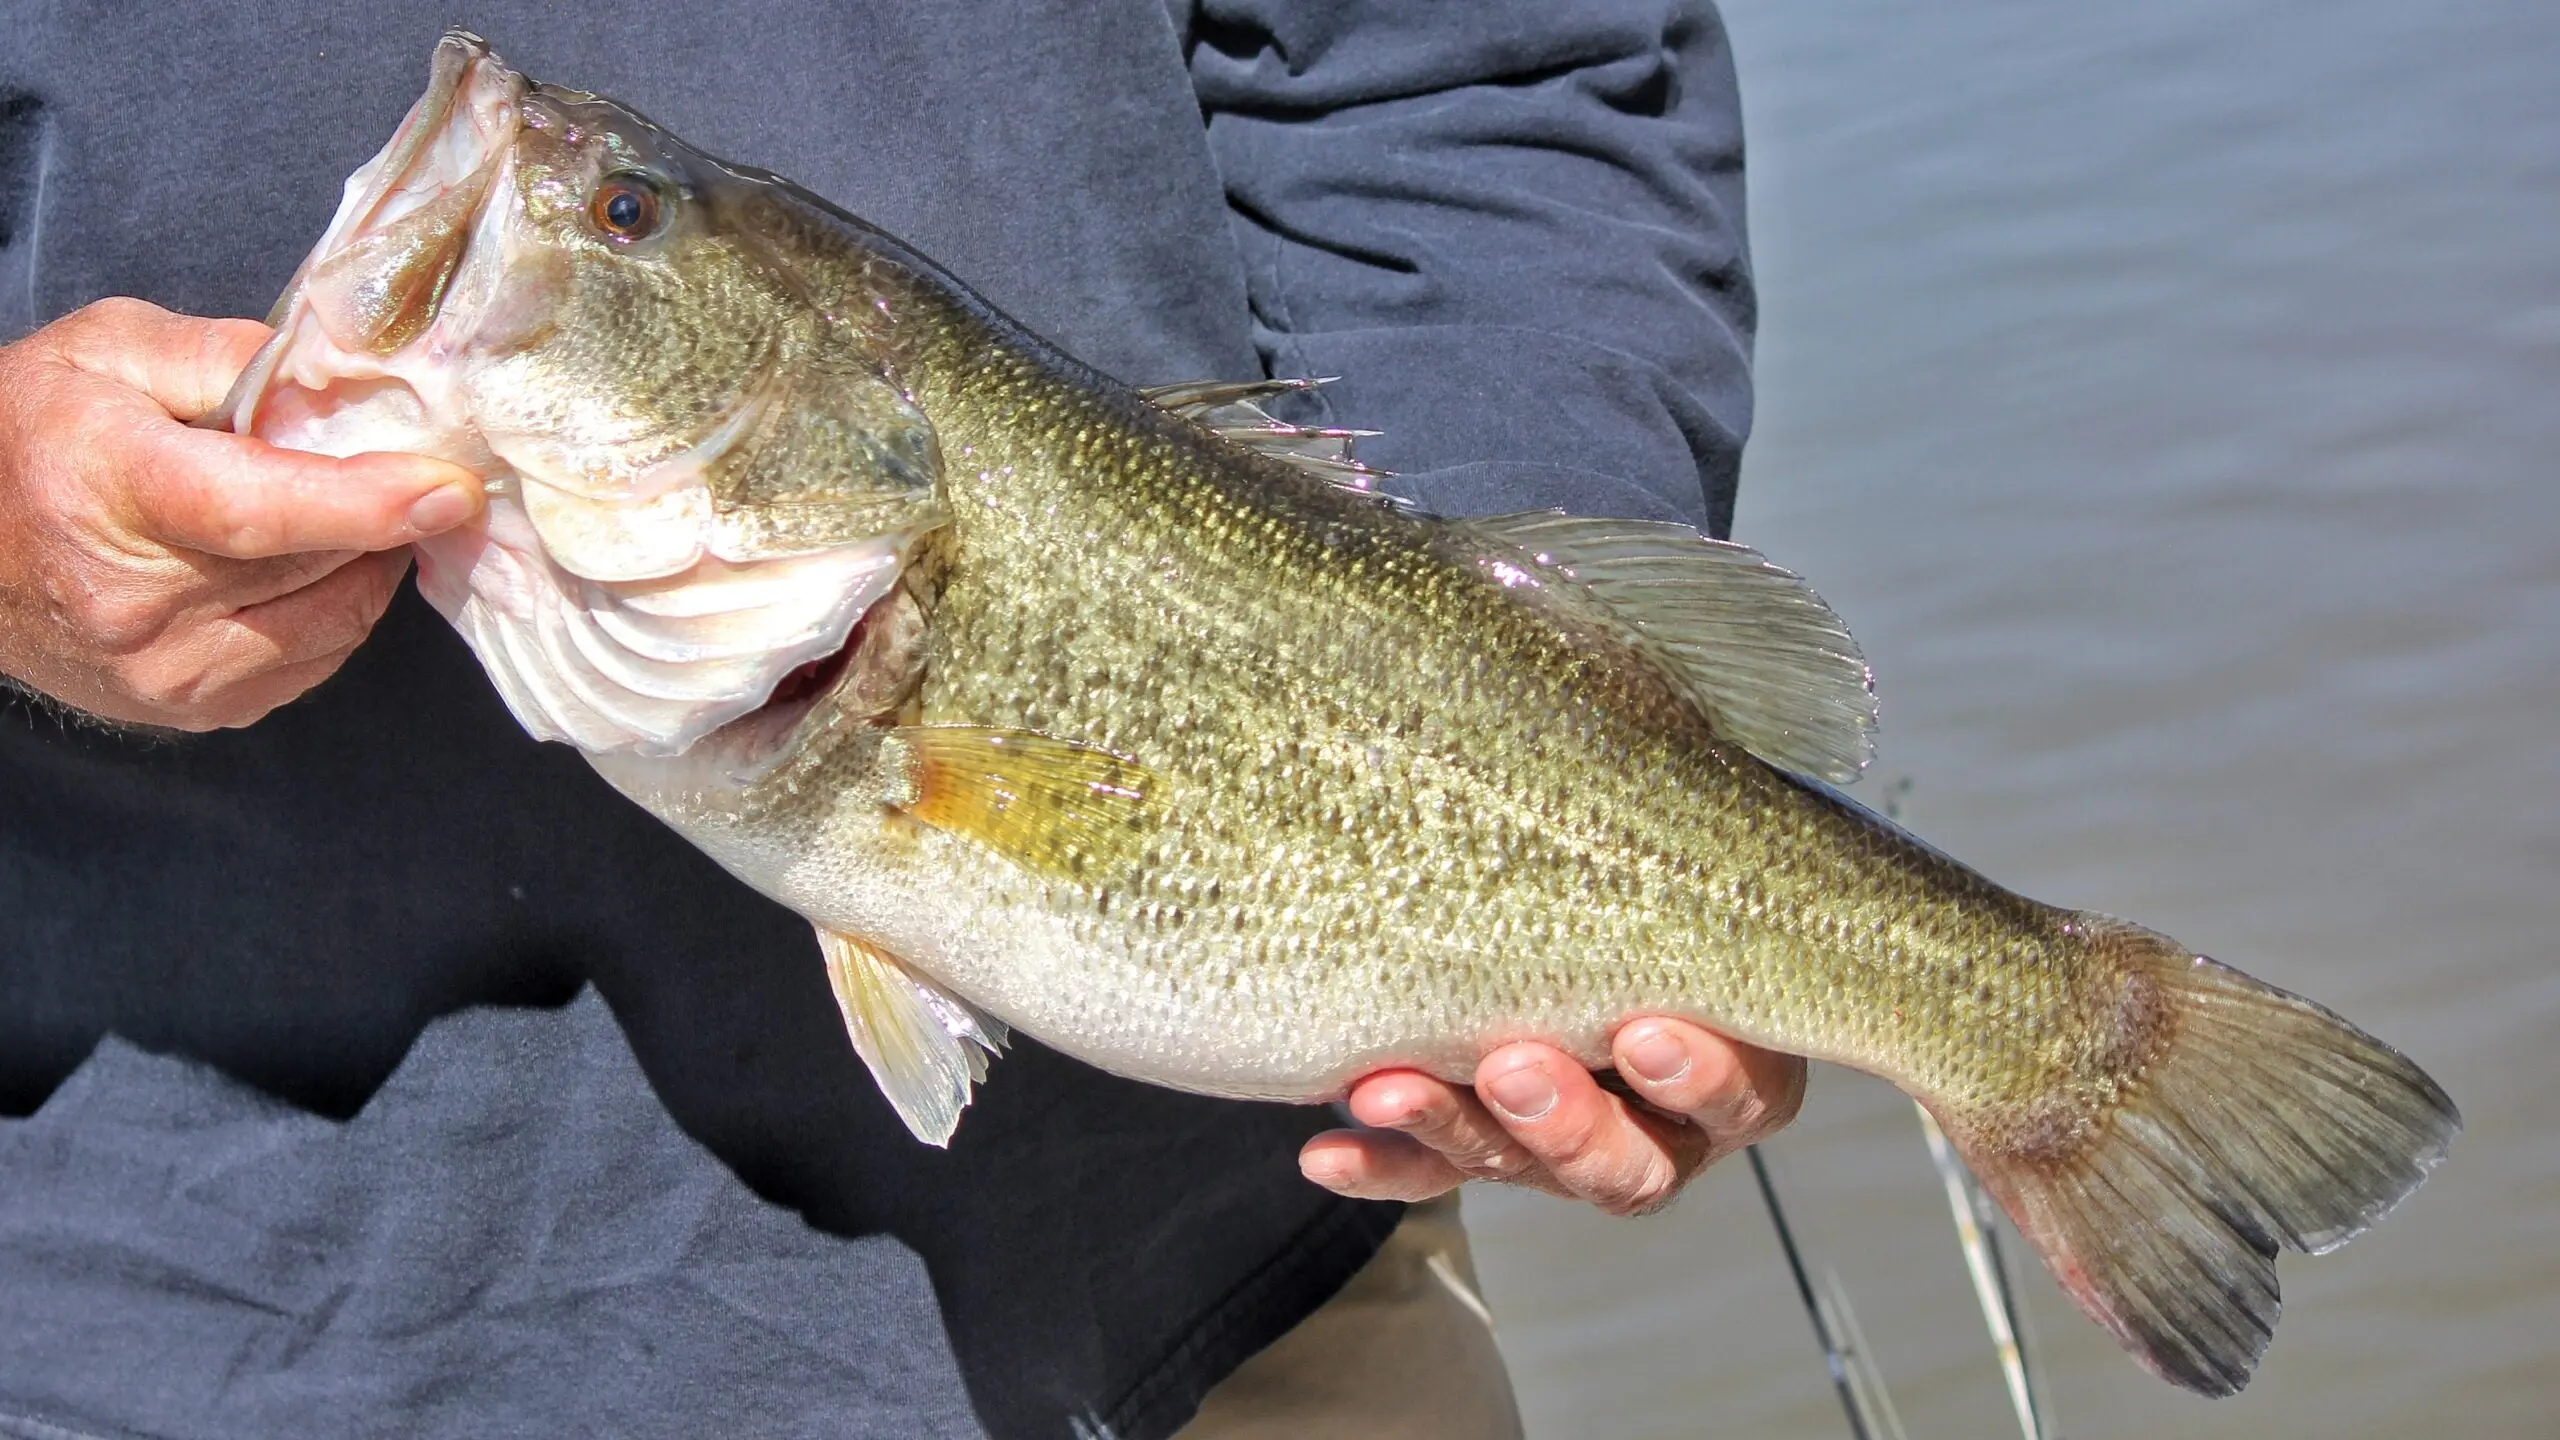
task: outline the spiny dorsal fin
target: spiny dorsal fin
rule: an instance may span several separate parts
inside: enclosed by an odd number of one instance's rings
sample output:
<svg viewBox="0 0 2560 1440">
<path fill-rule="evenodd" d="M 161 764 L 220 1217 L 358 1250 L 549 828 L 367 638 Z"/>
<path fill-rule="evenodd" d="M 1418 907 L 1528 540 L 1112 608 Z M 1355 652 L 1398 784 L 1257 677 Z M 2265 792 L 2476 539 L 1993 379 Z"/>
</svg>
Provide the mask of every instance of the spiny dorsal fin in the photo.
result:
<svg viewBox="0 0 2560 1440">
<path fill-rule="evenodd" d="M 1677 524 L 1574 516 L 1551 510 L 1452 522 L 1453 533 L 1507 584 L 1536 583 L 1576 613 L 1629 637 L 1703 710 L 1718 733 L 1779 768 L 1834 782 L 1854 781 L 1871 756 L 1876 713 L 1870 670 L 1842 621 L 1800 578 L 1747 547 L 1715 540 Z"/>
<path fill-rule="evenodd" d="M 938 1147 L 947 1145 L 977 1083 L 985 1079 L 990 1059 L 1008 1045 L 1008 1028 L 934 982 L 916 973 L 890 953 L 865 941 L 819 928 L 816 933 L 851 1041 L 894 1109 L 918 1139 Z"/>
<path fill-rule="evenodd" d="M 1353 456 L 1355 442 L 1381 432 L 1348 428 L 1298 426 L 1275 418 L 1257 402 L 1274 396 L 1311 391 L 1332 381 L 1330 377 L 1236 382 L 1189 382 L 1141 389 L 1140 396 L 1171 413 L 1202 425 L 1226 440 L 1304 470 L 1331 485 L 1373 498 L 1398 508 L 1410 508 L 1411 502 L 1377 488 L 1392 473 L 1368 467 Z"/>
<path fill-rule="evenodd" d="M 1070 880 L 1101 876 L 1135 861 L 1153 832 L 1155 777 L 1136 762 L 1092 746 L 1020 729 L 958 725 L 900 727 L 888 735 L 883 760 L 901 780 L 903 793 L 890 797 L 890 804 L 919 821 L 978 842 L 1035 871 Z"/>
</svg>

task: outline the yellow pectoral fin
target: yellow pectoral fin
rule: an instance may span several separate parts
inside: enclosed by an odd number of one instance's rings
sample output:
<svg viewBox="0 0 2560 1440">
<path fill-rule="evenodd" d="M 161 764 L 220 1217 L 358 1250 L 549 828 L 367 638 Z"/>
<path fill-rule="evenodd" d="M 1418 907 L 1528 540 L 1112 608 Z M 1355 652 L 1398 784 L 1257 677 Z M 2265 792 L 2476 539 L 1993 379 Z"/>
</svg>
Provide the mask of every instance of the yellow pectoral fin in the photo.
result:
<svg viewBox="0 0 2560 1440">
<path fill-rule="evenodd" d="M 1158 778 L 1132 760 L 1083 744 L 1019 729 L 954 725 L 901 727 L 888 737 L 890 773 L 904 775 L 905 793 L 892 799 L 897 808 L 920 822 L 976 841 L 1033 870 L 1063 879 L 1100 878 L 1135 862 L 1156 830 Z"/>
<path fill-rule="evenodd" d="M 1004 1047 L 1010 1035 L 1005 1026 L 869 942 L 819 928 L 817 934 L 833 988 L 852 1043 L 895 1110 L 919 1140 L 938 1147 L 947 1145 L 992 1056 Z"/>
</svg>

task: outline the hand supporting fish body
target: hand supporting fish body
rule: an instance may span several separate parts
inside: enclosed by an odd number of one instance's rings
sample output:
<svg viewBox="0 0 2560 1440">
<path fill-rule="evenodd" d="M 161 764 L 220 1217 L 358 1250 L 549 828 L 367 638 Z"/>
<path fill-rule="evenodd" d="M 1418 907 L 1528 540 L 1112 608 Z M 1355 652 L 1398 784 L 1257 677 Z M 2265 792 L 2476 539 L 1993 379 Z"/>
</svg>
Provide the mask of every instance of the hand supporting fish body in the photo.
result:
<svg viewBox="0 0 2560 1440">
<path fill-rule="evenodd" d="M 757 888 L 811 919 L 855 1045 L 919 1137 L 945 1142 L 1010 1026 L 1116 1073 L 1211 1094 L 1316 1102 L 1392 1065 L 1464 1080 L 1495 1046 L 1535 1038 L 1601 1066 L 1624 1019 L 1658 1013 L 1884 1076 L 1925 1103 L 2081 1306 L 2154 1372 L 2208 1394 L 2239 1389 L 2273 1332 L 2278 1249 L 2327 1250 L 2364 1229 L 2424 1179 L 2460 1126 L 2450 1099 L 2410 1062 L 2336 1017 L 2131 924 L 2019 898 L 1825 788 L 1863 765 L 1873 714 L 1864 661 L 1827 606 L 1757 554 L 1674 526 L 1543 514 L 1448 522 L 1386 504 L 1322 436 L 1268 422 L 1250 385 L 1133 393 L 1025 333 L 911 249 L 771 176 L 714 162 L 612 101 L 531 83 L 458 34 L 399 134 L 365 170 L 274 316 L 280 332 L 224 409 L 224 422 L 308 450 L 414 449 L 472 465 L 491 485 L 486 522 L 419 545 L 422 590 L 457 625 L 529 732 L 578 745 L 608 779 Z"/>
</svg>

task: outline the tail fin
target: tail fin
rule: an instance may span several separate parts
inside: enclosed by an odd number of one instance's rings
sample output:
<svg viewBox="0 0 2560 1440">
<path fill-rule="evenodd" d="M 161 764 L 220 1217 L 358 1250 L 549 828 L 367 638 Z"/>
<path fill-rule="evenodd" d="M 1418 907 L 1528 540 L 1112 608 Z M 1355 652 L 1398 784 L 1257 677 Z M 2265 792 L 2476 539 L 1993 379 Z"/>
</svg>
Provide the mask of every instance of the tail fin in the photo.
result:
<svg viewBox="0 0 2560 1440">
<path fill-rule="evenodd" d="M 2140 928 L 2090 917 L 2098 941 L 2152 980 L 2167 1040 L 2082 1139 L 2063 1151 L 2025 1158 L 1994 1143 L 1966 1144 L 1969 1162 L 2082 1309 L 2153 1373 L 2202 1394 L 2228 1395 L 2244 1387 L 2271 1338 L 2281 1304 L 2273 1260 L 2279 1248 L 2322 1254 L 2378 1222 L 2440 1162 L 2462 1122 L 2449 1096 L 2411 1061 L 2318 1005 L 2260 982 Z"/>
</svg>

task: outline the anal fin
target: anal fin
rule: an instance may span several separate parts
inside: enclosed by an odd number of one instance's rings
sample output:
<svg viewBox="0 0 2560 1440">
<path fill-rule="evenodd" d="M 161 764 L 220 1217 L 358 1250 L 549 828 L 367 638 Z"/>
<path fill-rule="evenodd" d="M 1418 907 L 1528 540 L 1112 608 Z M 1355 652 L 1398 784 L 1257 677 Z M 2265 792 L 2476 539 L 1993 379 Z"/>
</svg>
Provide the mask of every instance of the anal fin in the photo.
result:
<svg viewBox="0 0 2560 1440">
<path fill-rule="evenodd" d="M 831 983 L 854 1048 L 868 1066 L 887 1099 L 917 1138 L 936 1147 L 947 1146 L 977 1083 L 985 1078 L 990 1060 L 1008 1044 L 1009 1031 L 1000 1023 L 872 943 L 819 928 L 817 934 Z"/>
</svg>

